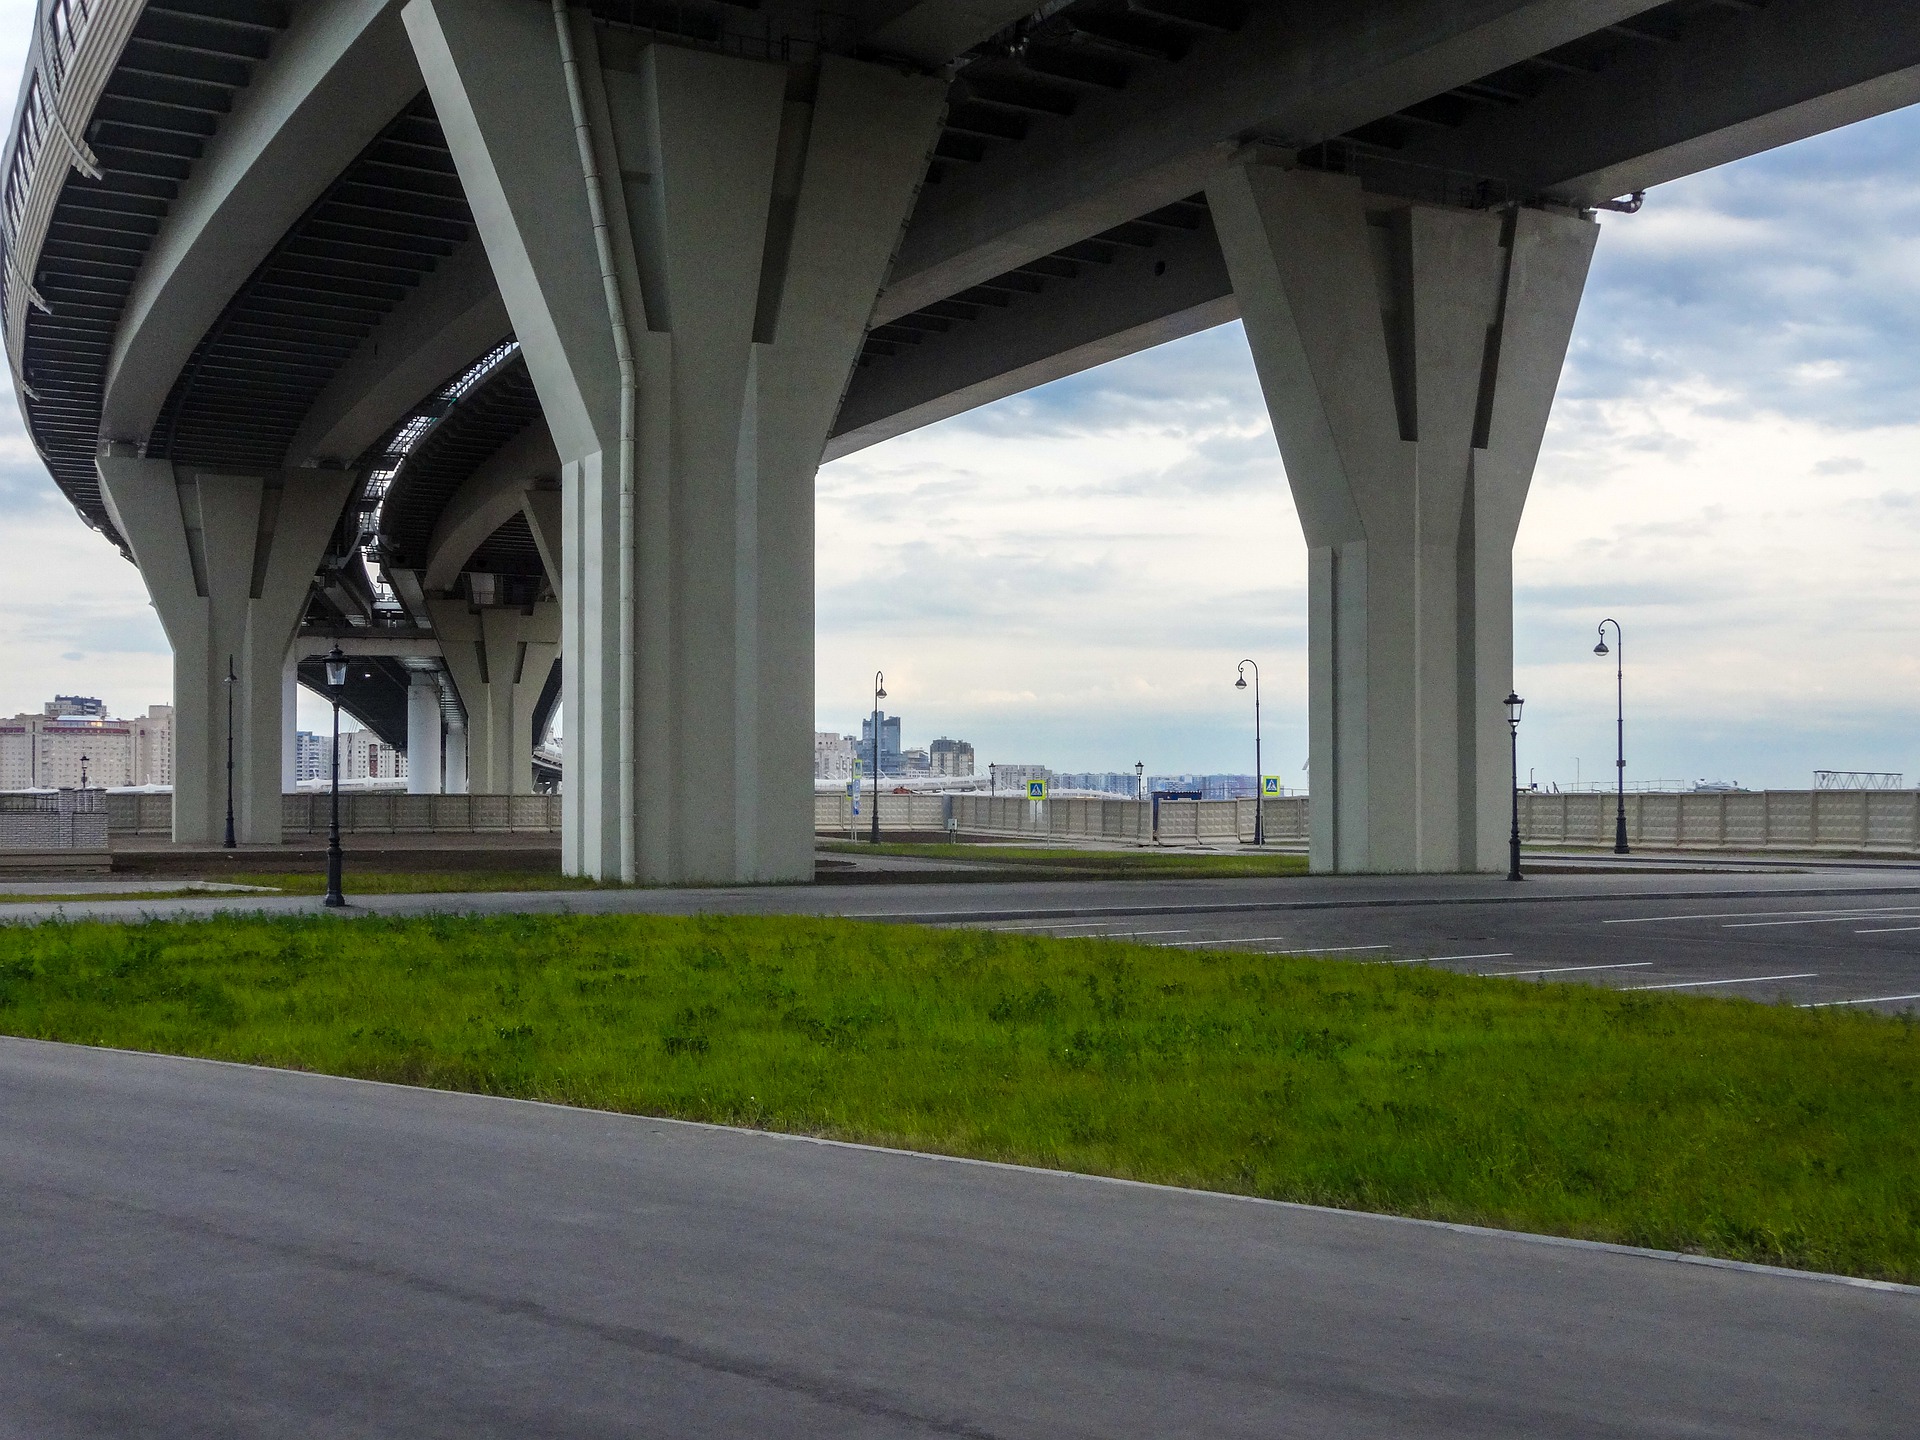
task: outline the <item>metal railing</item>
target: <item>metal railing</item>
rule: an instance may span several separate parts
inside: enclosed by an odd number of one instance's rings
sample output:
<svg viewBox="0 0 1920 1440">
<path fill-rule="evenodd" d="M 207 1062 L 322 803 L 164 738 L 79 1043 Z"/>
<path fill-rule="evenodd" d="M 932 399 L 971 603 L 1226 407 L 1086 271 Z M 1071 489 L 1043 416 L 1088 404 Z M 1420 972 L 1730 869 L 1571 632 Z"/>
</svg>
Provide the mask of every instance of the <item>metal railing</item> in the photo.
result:
<svg viewBox="0 0 1920 1440">
<path fill-rule="evenodd" d="M 32 394 L 20 366 L 27 308 L 50 309 L 31 282 L 57 200 L 70 168 L 99 179 L 101 170 L 83 135 L 120 55 L 142 13 L 145 0 L 39 0 L 15 119 L 0 164 L 0 254 L 4 254 L 4 272 L 0 274 L 0 306 L 15 383 Z"/>
</svg>

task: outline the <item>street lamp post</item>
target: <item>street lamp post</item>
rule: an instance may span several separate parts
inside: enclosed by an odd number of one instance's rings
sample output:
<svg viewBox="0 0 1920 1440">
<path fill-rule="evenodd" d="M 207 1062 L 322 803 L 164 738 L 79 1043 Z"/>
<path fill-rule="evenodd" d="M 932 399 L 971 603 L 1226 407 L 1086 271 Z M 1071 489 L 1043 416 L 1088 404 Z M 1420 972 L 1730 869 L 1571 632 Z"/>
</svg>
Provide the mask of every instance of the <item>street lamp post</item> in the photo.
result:
<svg viewBox="0 0 1920 1440">
<path fill-rule="evenodd" d="M 1247 658 L 1239 663 L 1236 688 L 1247 689 L 1245 673 L 1247 667 L 1252 665 L 1254 674 L 1254 696 L 1256 731 L 1256 809 L 1254 842 L 1256 846 L 1264 845 L 1264 782 L 1261 754 L 1259 668 L 1256 662 Z"/>
<path fill-rule="evenodd" d="M 90 756 L 84 753 L 80 757 L 80 786 L 82 790 L 87 789 L 89 784 L 88 767 Z"/>
<path fill-rule="evenodd" d="M 872 725 L 873 812 L 871 818 L 870 841 L 877 846 L 881 841 L 881 833 L 879 807 L 880 797 L 880 702 L 887 697 L 883 672 L 876 671 Z"/>
<path fill-rule="evenodd" d="M 236 848 L 233 794 L 234 762 L 233 739 L 233 702 L 236 679 L 233 657 L 229 655 L 229 673 L 225 678 L 227 722 L 226 729 L 226 812 L 223 848 Z"/>
<path fill-rule="evenodd" d="M 1511 803 L 1510 864 L 1508 880 L 1519 881 L 1524 878 L 1520 866 L 1520 849 L 1521 843 L 1518 800 L 1517 732 L 1524 700 L 1511 690 L 1504 702 L 1510 727 L 1511 747 L 1510 793 Z"/>
<path fill-rule="evenodd" d="M 1146 793 L 1144 783 L 1144 762 L 1136 762 L 1136 772 L 1137 798 L 1143 802 L 1146 798 Z"/>
<path fill-rule="evenodd" d="M 1624 855 L 1629 853 L 1624 801 L 1624 726 L 1623 669 L 1624 647 L 1619 621 L 1609 618 L 1603 620 L 1598 627 L 1600 638 L 1593 653 L 1603 657 L 1610 653 L 1604 638 L 1605 627 L 1610 623 L 1614 626 L 1616 637 L 1614 650 L 1616 661 L 1617 803 L 1614 853 Z"/>
<path fill-rule="evenodd" d="M 342 890 L 342 852 L 340 840 L 339 781 L 340 698 L 347 678 L 348 660 L 336 643 L 325 658 L 325 674 L 332 704 L 331 802 L 327 865 L 327 889 L 323 902 L 327 907 L 343 907 L 346 903 Z"/>
</svg>

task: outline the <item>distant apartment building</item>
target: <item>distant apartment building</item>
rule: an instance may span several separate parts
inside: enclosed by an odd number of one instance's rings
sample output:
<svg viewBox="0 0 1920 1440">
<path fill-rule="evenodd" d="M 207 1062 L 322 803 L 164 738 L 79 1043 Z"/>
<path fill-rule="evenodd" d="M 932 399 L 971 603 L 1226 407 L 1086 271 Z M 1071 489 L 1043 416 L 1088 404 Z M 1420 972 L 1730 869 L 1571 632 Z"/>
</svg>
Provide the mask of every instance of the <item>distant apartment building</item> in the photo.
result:
<svg viewBox="0 0 1920 1440">
<path fill-rule="evenodd" d="M 989 767 L 992 790 L 996 793 L 1024 794 L 1030 782 L 1037 780 L 1052 782 L 1053 778 L 1052 772 L 1045 765 L 995 763 Z"/>
<path fill-rule="evenodd" d="M 405 779 L 407 775 L 406 758 L 404 752 L 386 743 L 371 729 L 350 730 L 340 735 L 342 780 Z"/>
<path fill-rule="evenodd" d="M 85 786 L 96 788 L 172 784 L 172 705 L 151 705 L 146 716 L 124 719 L 109 717 L 100 701 L 92 697 L 59 696 L 38 715 L 24 713 L 0 722 L 0 791 Z"/>
<path fill-rule="evenodd" d="M 969 742 L 941 737 L 931 742 L 927 748 L 928 770 L 933 775 L 958 777 L 971 776 L 975 773 L 975 749 Z"/>
<path fill-rule="evenodd" d="M 83 717 L 107 718 L 106 708 L 101 698 L 72 695 L 57 695 L 43 707 L 43 715 L 54 718 Z"/>
<path fill-rule="evenodd" d="M 1060 791 L 1076 791 L 1115 795 L 1126 798 L 1138 798 L 1139 778 L 1135 772 L 1060 772 L 1053 776 L 1052 787 Z"/>
<path fill-rule="evenodd" d="M 816 731 L 815 736 L 815 780 L 844 780 L 850 778 L 856 753 L 856 742 L 854 736 Z"/>
<path fill-rule="evenodd" d="M 295 783 L 330 779 L 331 736 L 299 731 L 295 737 Z"/>
</svg>

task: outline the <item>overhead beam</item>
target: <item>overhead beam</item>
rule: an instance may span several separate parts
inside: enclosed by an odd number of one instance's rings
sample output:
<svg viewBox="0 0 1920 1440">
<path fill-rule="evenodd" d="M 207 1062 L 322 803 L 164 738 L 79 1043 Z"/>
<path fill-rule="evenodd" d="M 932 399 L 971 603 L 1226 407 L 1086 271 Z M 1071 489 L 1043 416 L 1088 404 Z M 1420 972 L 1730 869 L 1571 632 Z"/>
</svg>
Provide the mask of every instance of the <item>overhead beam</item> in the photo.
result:
<svg viewBox="0 0 1920 1440">
<path fill-rule="evenodd" d="M 297 7 L 293 24 L 222 125 L 173 205 L 132 290 L 109 357 L 99 434 L 102 442 L 144 443 L 182 367 L 239 288 L 333 180 L 424 86 L 392 0 L 333 0 Z"/>
<path fill-rule="evenodd" d="M 1040 293 L 1019 295 L 1005 310 L 986 308 L 977 320 L 956 320 L 946 332 L 928 332 L 919 344 L 855 370 L 824 457 L 830 460 L 975 407 L 1237 318 L 1231 282 L 1209 222 L 1194 231 L 1165 231 L 1151 248 L 1118 249 L 1111 264 L 1081 263 L 1078 276 L 1047 281 Z"/>
<path fill-rule="evenodd" d="M 421 583 L 428 596 L 451 589 L 471 555 L 499 526 L 521 511 L 526 493 L 540 483 L 558 486 L 562 464 L 545 421 L 536 420 L 482 463 L 451 496 L 435 524 Z"/>
<path fill-rule="evenodd" d="M 939 67 L 1039 8 L 1040 0 L 890 0 L 870 7 L 871 16 L 860 40 L 863 48 L 879 54 L 910 59 L 931 67 Z"/>
<path fill-rule="evenodd" d="M 379 324 L 316 399 L 287 450 L 289 468 L 331 460 L 347 463 L 360 455 L 451 376 L 505 338 L 512 328 L 481 242 L 471 239 L 427 274 L 417 288 Z"/>
<path fill-rule="evenodd" d="M 1645 0 L 1362 0 L 1333 7 L 1318 0 L 1286 0 L 1254 9 L 1241 31 L 1201 39 L 1184 61 L 1144 73 L 1122 91 L 1085 99 L 1074 113 L 924 190 L 875 317 L 885 322 L 1200 189 L 1246 139 L 1261 138 L 1292 148 L 1314 144 L 1654 7 Z"/>
<path fill-rule="evenodd" d="M 1637 63 L 1615 65 L 1596 75 L 1568 78 L 1526 104 L 1478 118 L 1455 133 L 1433 137 L 1402 153 L 1410 160 L 1500 179 L 1523 192 L 1551 194 L 1582 205 L 1643 189 L 1920 101 L 1920 7 L 1877 0 L 1777 0 L 1762 10 L 1728 12 L 1689 30 L 1678 42 L 1650 49 Z"/>
</svg>

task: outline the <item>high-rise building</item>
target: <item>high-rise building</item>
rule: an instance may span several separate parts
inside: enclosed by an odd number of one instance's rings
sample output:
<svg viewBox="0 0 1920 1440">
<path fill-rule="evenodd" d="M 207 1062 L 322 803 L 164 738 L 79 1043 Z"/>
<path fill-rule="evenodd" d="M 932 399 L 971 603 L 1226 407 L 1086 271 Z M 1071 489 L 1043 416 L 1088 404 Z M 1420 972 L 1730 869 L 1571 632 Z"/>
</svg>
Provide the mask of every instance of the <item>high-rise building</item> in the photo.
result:
<svg viewBox="0 0 1920 1440">
<path fill-rule="evenodd" d="M 330 779 L 330 765 L 332 746 L 331 736 L 299 731 L 295 737 L 295 778 L 298 782 Z"/>
<path fill-rule="evenodd" d="M 893 775 L 901 773 L 901 718 L 897 715 L 888 716 L 883 710 L 879 716 L 880 731 L 879 748 L 879 767 L 882 775 Z M 873 741 L 873 717 L 862 719 L 862 730 L 860 754 L 871 764 Z"/>
<path fill-rule="evenodd" d="M 932 774 L 946 776 L 972 776 L 975 772 L 975 754 L 973 746 L 969 742 L 941 737 L 931 742 L 927 750 L 929 770 Z"/>
</svg>

